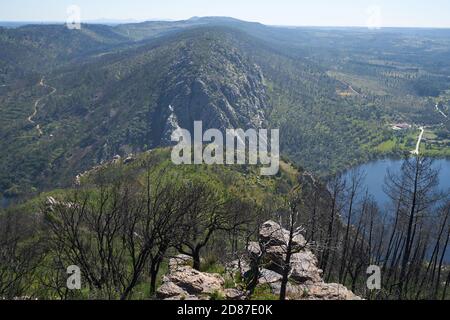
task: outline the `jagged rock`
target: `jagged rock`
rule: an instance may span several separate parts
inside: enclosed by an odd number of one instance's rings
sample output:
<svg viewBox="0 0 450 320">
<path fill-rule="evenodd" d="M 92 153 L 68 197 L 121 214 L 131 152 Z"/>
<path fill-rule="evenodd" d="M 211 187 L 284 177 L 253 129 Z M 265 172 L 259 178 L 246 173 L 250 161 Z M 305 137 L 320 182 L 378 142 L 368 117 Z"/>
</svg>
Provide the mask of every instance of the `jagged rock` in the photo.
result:
<svg viewBox="0 0 450 320">
<path fill-rule="evenodd" d="M 293 300 L 363 300 L 342 285 L 333 283 L 329 284 L 322 282 L 318 282 L 308 285 L 297 285 L 289 283 L 287 285 L 286 294 L 288 299 Z M 281 288 L 281 282 L 269 283 L 273 294 L 279 295 Z"/>
<path fill-rule="evenodd" d="M 247 251 L 251 260 L 258 259 L 261 254 L 261 248 L 259 243 L 255 242 L 251 242 L 248 244 Z"/>
<path fill-rule="evenodd" d="M 304 249 L 303 251 L 293 254 L 291 258 L 291 267 L 290 278 L 301 284 L 307 282 L 318 282 L 322 280 L 322 273 L 324 272 L 317 267 L 318 263 L 317 259 L 313 253 L 309 249 Z M 265 260 L 266 269 L 281 274 L 283 271 L 283 265 L 286 257 L 285 250 L 279 246 L 267 248 Z"/>
<path fill-rule="evenodd" d="M 163 280 L 163 284 L 161 286 L 157 291 L 157 294 L 158 298 L 163 299 L 168 299 L 172 298 L 177 297 L 189 296 L 188 292 L 187 292 L 180 287 L 171 282 L 165 277 Z"/>
<path fill-rule="evenodd" d="M 117 164 L 120 163 L 120 162 L 122 158 L 120 155 L 116 155 L 115 157 L 114 155 L 112 162 L 113 164 Z"/>
<path fill-rule="evenodd" d="M 233 279 L 235 275 L 237 272 L 241 275 L 243 275 L 249 271 L 250 270 L 250 266 L 249 265 L 246 261 L 242 259 L 243 260 L 235 260 L 227 264 L 226 263 L 225 269 L 227 274 L 229 274 Z"/>
<path fill-rule="evenodd" d="M 280 282 L 282 280 L 282 276 L 280 274 L 270 270 L 266 269 L 262 269 L 260 272 L 259 279 L 259 284 L 267 284 Z"/>
<path fill-rule="evenodd" d="M 314 283 L 322 281 L 322 277 L 323 271 L 317 267 L 318 263 L 317 259 L 313 253 L 308 250 L 304 250 L 304 251 L 294 254 L 291 259 L 291 269 L 290 278 L 294 280 L 299 283 L 303 283 L 308 282 Z"/>
<path fill-rule="evenodd" d="M 333 283 L 332 284 L 328 284 L 321 282 L 323 283 L 316 283 L 313 285 L 308 287 L 307 290 L 308 298 L 311 300 L 363 300 L 357 296 L 352 292 L 342 285 Z"/>
<path fill-rule="evenodd" d="M 157 291 L 157 297 L 166 300 L 204 300 L 209 299 L 211 295 L 218 294 L 228 300 L 243 300 L 246 298 L 246 294 L 242 291 L 234 288 L 224 289 L 225 280 L 220 275 L 204 273 L 198 271 L 188 266 L 181 266 L 176 262 L 190 263 L 190 259 L 187 259 L 187 256 L 181 255 L 171 259 L 171 272 L 163 278 L 163 283 Z"/>
<path fill-rule="evenodd" d="M 289 238 L 289 232 L 281 227 L 280 225 L 273 221 L 269 221 L 264 223 L 261 228 L 259 233 L 260 241 L 269 246 L 286 246 L 288 242 Z M 296 247 L 303 247 L 306 245 L 306 241 L 301 234 L 296 234 L 293 239 L 293 245 Z"/>
<path fill-rule="evenodd" d="M 187 266 L 191 266 L 193 265 L 193 261 L 192 257 L 185 255 L 181 254 L 174 257 L 169 260 L 169 272 L 172 273 L 176 272 L 179 268 Z"/>
<path fill-rule="evenodd" d="M 299 300 L 304 299 L 305 296 L 306 298 L 306 287 L 302 286 L 297 286 L 290 283 L 287 283 L 286 292 L 287 297 L 294 300 Z M 278 295 L 280 294 L 281 288 L 281 281 L 277 281 L 279 282 L 268 283 L 271 289 L 273 294 Z"/>
<path fill-rule="evenodd" d="M 59 203 L 52 197 L 47 197 L 47 205 L 50 206 L 55 206 Z"/>
<path fill-rule="evenodd" d="M 215 54 L 211 56 L 211 62 L 203 65 L 194 78 L 191 73 L 194 58 L 191 51 L 187 50 L 183 55 L 170 66 L 166 79 L 164 90 L 159 99 L 159 104 L 155 112 L 156 134 L 156 139 L 160 139 L 163 144 L 172 145 L 170 137 L 174 130 L 180 127 L 189 130 L 192 126 L 192 118 L 202 122 L 205 130 L 213 128 L 218 129 L 223 132 L 229 128 L 262 128 L 266 120 L 266 112 L 269 108 L 269 102 L 261 69 L 257 66 L 249 63 L 236 51 L 223 52 L 214 50 Z"/>
<path fill-rule="evenodd" d="M 49 210 L 51 211 L 55 210 L 56 207 L 60 206 L 68 208 L 74 208 L 78 206 L 76 203 L 66 202 L 60 202 L 54 198 L 52 197 L 47 197 L 46 201 L 46 205 Z"/>
<path fill-rule="evenodd" d="M 273 246 L 265 249 L 265 253 L 264 262 L 265 268 L 278 273 L 282 273 L 282 267 L 284 263 L 285 257 L 285 250 L 280 246 Z"/>
<path fill-rule="evenodd" d="M 273 221 L 269 221 L 264 223 L 260 231 L 260 240 L 267 244 L 265 261 L 266 263 L 266 268 L 280 274 L 283 272 L 283 267 L 286 256 L 286 243 L 288 242 L 289 232 Z M 297 235 L 294 239 L 294 245 L 298 246 L 294 249 L 298 250 L 301 249 L 299 253 L 294 253 L 291 258 L 291 269 L 290 278 L 301 284 L 308 282 L 311 283 L 323 281 L 321 279 L 322 271 L 317 267 L 318 263 L 317 259 L 313 253 L 306 247 L 306 242 L 303 236 Z"/>
<path fill-rule="evenodd" d="M 224 297 L 228 300 L 244 300 L 246 296 L 245 297 L 245 293 L 239 290 L 235 289 L 225 289 L 224 292 Z"/>
<path fill-rule="evenodd" d="M 303 236 L 299 235 L 294 240 L 295 252 L 292 256 L 290 262 L 290 272 L 286 292 L 288 299 L 301 300 L 358 300 L 362 299 L 343 286 L 338 284 L 325 284 L 322 278 L 323 271 L 318 268 L 318 260 L 312 251 L 306 246 L 306 242 Z M 274 294 L 280 294 L 283 268 L 286 257 L 286 245 L 289 236 L 288 231 L 283 229 L 280 225 L 272 221 L 267 221 L 262 227 L 260 231 L 260 242 L 264 245 L 265 249 L 264 264 L 266 269 L 263 269 L 260 275 L 259 284 L 268 284 Z M 251 244 L 249 247 L 250 254 L 261 254 L 259 245 Z"/>
<path fill-rule="evenodd" d="M 241 300 L 246 299 L 246 294 L 237 288 L 224 289 L 225 280 L 220 275 L 204 273 L 198 271 L 189 266 L 192 262 L 191 256 L 179 255 L 169 260 L 169 274 L 163 278 L 163 284 L 157 291 L 158 297 L 168 300 L 195 300 L 208 299 L 214 294 L 218 294 L 229 300 Z M 360 300 L 362 299 L 340 284 L 326 284 L 322 278 L 322 271 L 318 267 L 318 261 L 312 251 L 307 247 L 303 237 L 297 237 L 296 243 L 301 246 L 296 249 L 300 250 L 292 255 L 291 260 L 289 280 L 286 291 L 287 299 L 296 300 Z M 262 238 L 260 243 L 253 242 L 248 245 L 248 255 L 250 259 L 263 258 L 265 268 L 261 269 L 258 281 L 260 285 L 269 285 L 273 294 L 279 295 L 282 281 L 281 268 L 286 256 L 286 248 L 284 244 L 286 233 L 278 224 L 268 221 L 261 232 Z M 227 273 L 233 278 L 234 274 L 238 272 L 242 275 L 248 274 L 250 262 L 240 259 L 226 265 Z M 262 243 L 264 250 L 260 247 Z"/>
<path fill-rule="evenodd" d="M 127 157 L 123 162 L 124 165 L 129 164 L 135 161 L 135 158 L 131 156 Z"/>
<path fill-rule="evenodd" d="M 215 274 L 211 274 L 203 273 L 192 268 L 187 266 L 179 267 L 175 272 L 171 273 L 164 278 L 164 284 L 171 283 L 177 286 L 186 292 L 191 295 L 205 295 L 212 294 L 216 292 L 222 292 L 225 280 L 220 276 Z"/>
</svg>

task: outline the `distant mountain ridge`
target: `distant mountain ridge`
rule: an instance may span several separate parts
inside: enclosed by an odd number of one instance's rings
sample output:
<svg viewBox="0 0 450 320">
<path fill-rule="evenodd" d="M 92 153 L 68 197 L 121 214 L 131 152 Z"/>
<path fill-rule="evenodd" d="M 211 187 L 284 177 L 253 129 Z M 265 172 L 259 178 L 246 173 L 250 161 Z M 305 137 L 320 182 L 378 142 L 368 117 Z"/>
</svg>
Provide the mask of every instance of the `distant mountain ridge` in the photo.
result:
<svg viewBox="0 0 450 320">
<path fill-rule="evenodd" d="M 0 192 L 14 195 L 70 184 L 77 174 L 115 156 L 141 152 L 167 144 L 174 125 L 191 129 L 195 120 L 203 121 L 206 128 L 277 128 L 281 130 L 281 147 L 284 155 L 319 175 L 327 175 L 378 155 L 392 136 L 388 124 L 395 119 L 424 119 L 430 123 L 440 124 L 442 119 L 434 117 L 434 105 L 426 100 L 450 86 L 450 45 L 445 32 L 409 31 L 422 40 L 411 49 L 411 34 L 390 31 L 386 33 L 357 30 L 325 30 L 321 28 L 280 28 L 228 18 L 205 17 L 181 21 L 158 21 L 112 26 L 83 24 L 81 30 L 69 30 L 63 25 L 33 25 L 10 29 L 0 28 L 0 150 Z M 33 105 L 39 100 L 33 126 L 27 119 L 34 111 Z M 57 90 L 50 96 L 49 88 L 39 85 L 42 81 Z M 41 137 L 36 129 L 37 124 L 43 132 Z"/>
</svg>

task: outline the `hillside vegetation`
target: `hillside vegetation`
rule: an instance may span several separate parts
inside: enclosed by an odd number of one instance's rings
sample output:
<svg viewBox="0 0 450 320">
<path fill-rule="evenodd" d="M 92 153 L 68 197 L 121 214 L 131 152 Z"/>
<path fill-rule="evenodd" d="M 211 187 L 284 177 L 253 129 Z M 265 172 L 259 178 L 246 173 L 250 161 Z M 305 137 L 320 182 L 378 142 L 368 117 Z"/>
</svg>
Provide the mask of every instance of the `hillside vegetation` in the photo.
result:
<svg viewBox="0 0 450 320">
<path fill-rule="evenodd" d="M 21 196 L 56 186 L 66 186 L 77 174 L 114 156 L 141 152 L 167 144 L 173 124 L 169 119 L 176 119 L 180 126 L 190 129 L 195 120 L 202 120 L 206 128 L 253 127 L 280 128 L 282 152 L 294 161 L 320 176 L 328 176 L 359 163 L 381 155 L 399 155 L 412 149 L 417 129 L 400 134 L 391 129 L 391 123 L 408 122 L 414 125 L 427 125 L 429 135 L 425 151 L 431 155 L 445 156 L 449 154 L 448 119 L 435 109 L 436 102 L 447 112 L 449 102 L 445 93 L 449 86 L 449 45 L 446 31 L 402 30 L 369 31 L 358 29 L 343 29 L 277 28 L 225 18 L 200 18 L 179 22 L 153 22 L 117 26 L 83 25 L 81 30 L 70 30 L 60 25 L 19 27 L 15 29 L 0 29 L 0 125 L 0 192 L 8 196 Z M 35 110 L 37 115 L 28 121 Z"/>
</svg>

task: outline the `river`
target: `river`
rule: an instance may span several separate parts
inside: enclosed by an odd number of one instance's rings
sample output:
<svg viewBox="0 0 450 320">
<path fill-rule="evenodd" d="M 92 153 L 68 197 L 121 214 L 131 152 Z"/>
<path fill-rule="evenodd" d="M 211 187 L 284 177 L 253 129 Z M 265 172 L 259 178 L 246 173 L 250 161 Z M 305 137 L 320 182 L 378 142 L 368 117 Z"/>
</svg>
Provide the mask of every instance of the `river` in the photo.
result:
<svg viewBox="0 0 450 320">
<path fill-rule="evenodd" d="M 399 172 L 402 166 L 403 160 L 383 159 L 361 165 L 359 167 L 365 174 L 363 184 L 368 190 L 370 194 L 374 197 L 380 208 L 384 208 L 389 202 L 387 195 L 383 192 L 383 187 L 388 170 L 392 172 Z M 434 161 L 433 165 L 435 169 L 440 169 L 439 182 L 439 189 L 442 191 L 446 191 L 450 190 L 450 159 L 438 159 Z M 345 177 L 349 178 L 349 173 L 347 173 Z"/>
<path fill-rule="evenodd" d="M 390 203 L 390 200 L 383 190 L 383 187 L 388 170 L 392 172 L 400 172 L 403 161 L 401 160 L 385 159 L 363 164 L 357 168 L 361 169 L 365 174 L 363 185 L 375 199 L 381 209 L 387 209 L 387 207 Z M 450 160 L 446 159 L 439 159 L 434 161 L 433 165 L 435 169 L 440 169 L 439 180 L 439 184 L 438 188 L 443 192 L 446 192 L 450 190 Z M 446 262 L 450 263 L 450 249 L 449 247 L 445 258 Z M 349 182 L 350 171 L 344 175 Z"/>
</svg>

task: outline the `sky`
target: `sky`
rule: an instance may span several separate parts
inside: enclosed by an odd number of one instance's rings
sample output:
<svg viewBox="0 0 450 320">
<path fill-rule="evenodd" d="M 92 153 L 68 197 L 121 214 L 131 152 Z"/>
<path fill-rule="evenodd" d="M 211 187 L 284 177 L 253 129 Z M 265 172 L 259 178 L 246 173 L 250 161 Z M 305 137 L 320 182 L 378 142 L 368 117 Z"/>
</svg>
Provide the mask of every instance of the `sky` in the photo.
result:
<svg viewBox="0 0 450 320">
<path fill-rule="evenodd" d="M 196 16 L 227 16 L 249 21 L 255 21 L 272 25 L 309 26 L 364 26 L 387 27 L 419 27 L 450 28 L 450 0 L 0 0 L 0 21 L 65 22 L 75 11 L 67 12 L 70 6 L 75 5 L 79 8 L 82 21 L 107 20 L 125 20 L 140 21 L 160 19 L 169 20 L 181 20 Z"/>
</svg>

